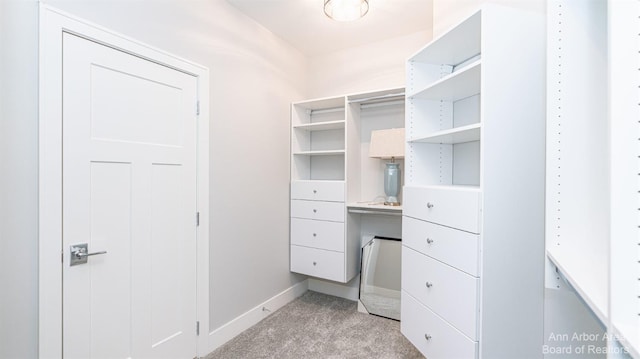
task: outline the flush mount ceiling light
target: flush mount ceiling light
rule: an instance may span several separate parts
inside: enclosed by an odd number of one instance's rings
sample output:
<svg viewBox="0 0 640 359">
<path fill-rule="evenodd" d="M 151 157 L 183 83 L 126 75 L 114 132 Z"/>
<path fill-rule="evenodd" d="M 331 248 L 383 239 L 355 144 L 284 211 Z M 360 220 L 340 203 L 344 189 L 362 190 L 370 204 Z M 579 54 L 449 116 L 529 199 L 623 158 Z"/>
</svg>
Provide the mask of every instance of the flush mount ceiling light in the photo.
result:
<svg viewBox="0 0 640 359">
<path fill-rule="evenodd" d="M 324 0 L 324 13 L 330 18 L 337 21 L 351 21 L 356 20 L 364 16 L 369 11 L 369 0 Z"/>
</svg>

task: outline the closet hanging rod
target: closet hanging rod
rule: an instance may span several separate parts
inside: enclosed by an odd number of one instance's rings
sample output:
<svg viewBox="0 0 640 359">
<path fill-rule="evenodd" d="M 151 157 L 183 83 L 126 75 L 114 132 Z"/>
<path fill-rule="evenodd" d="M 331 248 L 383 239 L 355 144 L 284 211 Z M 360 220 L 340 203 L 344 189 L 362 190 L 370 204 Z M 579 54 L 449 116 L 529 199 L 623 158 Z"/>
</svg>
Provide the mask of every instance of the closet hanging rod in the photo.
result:
<svg viewBox="0 0 640 359">
<path fill-rule="evenodd" d="M 405 101 L 403 98 L 402 100 L 388 101 L 383 102 L 367 103 L 360 105 L 361 109 L 373 108 L 378 107 L 384 106 L 399 105 L 404 105 Z"/>
<path fill-rule="evenodd" d="M 385 95 L 375 96 L 365 98 L 350 100 L 349 103 L 362 103 L 372 101 L 381 102 L 385 100 L 389 101 L 394 100 L 400 97 L 404 98 L 405 94 L 404 92 L 399 92 L 401 93 L 393 93 Z"/>
<path fill-rule="evenodd" d="M 337 107 L 335 108 L 317 109 L 307 110 L 307 114 L 309 115 L 318 114 L 330 113 L 335 112 L 340 112 L 344 111 L 344 107 Z"/>
<path fill-rule="evenodd" d="M 457 63 L 452 65 L 452 71 L 454 72 L 461 68 L 463 68 L 467 65 L 479 59 L 481 59 L 481 53 L 479 53 L 471 56 Z"/>
</svg>

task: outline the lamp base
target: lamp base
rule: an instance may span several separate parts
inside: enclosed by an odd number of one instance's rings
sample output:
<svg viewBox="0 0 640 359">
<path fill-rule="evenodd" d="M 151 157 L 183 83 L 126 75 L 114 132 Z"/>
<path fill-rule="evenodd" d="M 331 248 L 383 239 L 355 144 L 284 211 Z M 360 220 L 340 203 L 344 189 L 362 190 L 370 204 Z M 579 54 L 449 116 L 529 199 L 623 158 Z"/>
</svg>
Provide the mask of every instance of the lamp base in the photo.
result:
<svg viewBox="0 0 640 359">
<path fill-rule="evenodd" d="M 399 165 L 398 163 L 391 162 L 386 164 L 384 175 L 384 189 L 386 197 L 384 204 L 388 206 L 400 206 L 398 195 L 400 191 L 401 185 L 400 175 L 401 176 Z"/>
</svg>

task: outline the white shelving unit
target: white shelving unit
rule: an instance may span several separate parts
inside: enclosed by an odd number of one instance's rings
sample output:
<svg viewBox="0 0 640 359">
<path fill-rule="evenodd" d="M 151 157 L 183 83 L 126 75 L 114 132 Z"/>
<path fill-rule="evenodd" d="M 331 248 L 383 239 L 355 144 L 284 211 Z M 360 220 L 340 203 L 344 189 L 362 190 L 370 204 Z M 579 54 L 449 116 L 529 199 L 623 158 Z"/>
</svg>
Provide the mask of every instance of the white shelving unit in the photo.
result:
<svg viewBox="0 0 640 359">
<path fill-rule="evenodd" d="M 404 87 L 292 103 L 291 123 L 291 271 L 346 284 L 358 274 L 362 235 L 369 233 L 400 236 L 400 218 L 380 221 L 380 215 L 392 217 L 401 213 L 401 209 L 372 205 L 383 194 L 383 161 L 368 157 L 371 130 L 404 127 Z M 372 221 L 371 215 L 378 219 Z"/>
<path fill-rule="evenodd" d="M 607 358 L 640 358 L 640 219 L 640 183 L 638 175 L 640 168 L 640 1 L 583 2 L 579 0 L 556 0 L 548 2 L 548 58 L 547 185 L 546 252 L 552 265 L 549 269 L 565 279 L 607 334 L 603 349 Z M 548 283 L 548 288 L 555 289 L 554 283 Z"/>
<path fill-rule="evenodd" d="M 406 171 L 403 219 L 402 332 L 427 358 L 540 358 L 543 341 L 544 176 L 545 114 L 543 73 L 545 66 L 544 16 L 493 5 L 486 5 L 432 42 L 410 58 L 407 65 L 406 150 Z"/>
</svg>

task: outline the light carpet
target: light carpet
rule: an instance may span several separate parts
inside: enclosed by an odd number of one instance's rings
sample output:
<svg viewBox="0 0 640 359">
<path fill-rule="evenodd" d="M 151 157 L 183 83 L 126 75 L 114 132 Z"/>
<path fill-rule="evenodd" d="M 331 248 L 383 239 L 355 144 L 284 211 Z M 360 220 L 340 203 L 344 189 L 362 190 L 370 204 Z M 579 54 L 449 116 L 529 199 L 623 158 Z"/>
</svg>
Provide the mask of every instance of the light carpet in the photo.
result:
<svg viewBox="0 0 640 359">
<path fill-rule="evenodd" d="M 283 307 L 208 355 L 205 359 L 247 359 L 270 358 L 286 359 L 317 358 L 361 358 L 400 359 L 425 358 L 400 334 L 400 322 L 358 312 L 356 302 L 311 291 L 302 296 Z"/>
</svg>

